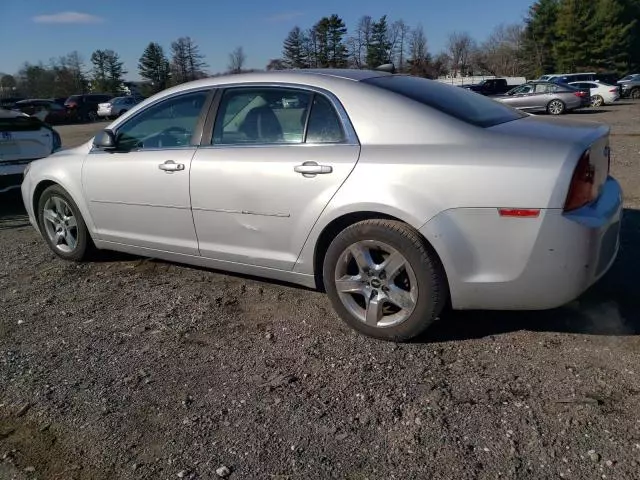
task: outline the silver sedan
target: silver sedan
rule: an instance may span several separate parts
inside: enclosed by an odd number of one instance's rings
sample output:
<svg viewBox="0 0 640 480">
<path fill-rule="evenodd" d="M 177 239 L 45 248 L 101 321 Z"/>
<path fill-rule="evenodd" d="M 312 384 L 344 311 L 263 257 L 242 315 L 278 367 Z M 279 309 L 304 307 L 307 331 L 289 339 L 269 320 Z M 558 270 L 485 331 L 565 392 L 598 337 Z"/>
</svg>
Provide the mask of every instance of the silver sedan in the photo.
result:
<svg viewBox="0 0 640 480">
<path fill-rule="evenodd" d="M 163 91 L 131 109 L 86 144 L 31 163 L 21 186 L 30 221 L 57 256 L 76 261 L 87 259 L 96 247 L 296 283 L 326 291 L 338 315 L 356 330 L 377 338 L 401 341 L 417 336 L 431 324 L 448 303 L 455 309 L 548 309 L 572 301 L 606 272 L 617 255 L 622 199 L 620 186 L 609 174 L 609 128 L 601 125 L 533 117 L 470 91 L 415 77 L 372 71 L 340 70 L 312 70 L 253 73 L 200 80 Z"/>
</svg>

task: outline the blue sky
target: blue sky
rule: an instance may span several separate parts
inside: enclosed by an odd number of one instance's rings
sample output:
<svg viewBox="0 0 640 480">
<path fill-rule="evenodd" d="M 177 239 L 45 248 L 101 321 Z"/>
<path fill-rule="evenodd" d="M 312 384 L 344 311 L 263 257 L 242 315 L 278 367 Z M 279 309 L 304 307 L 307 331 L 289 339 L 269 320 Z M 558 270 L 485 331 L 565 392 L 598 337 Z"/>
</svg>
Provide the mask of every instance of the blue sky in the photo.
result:
<svg viewBox="0 0 640 480">
<path fill-rule="evenodd" d="M 344 19 L 350 31 L 364 13 L 376 18 L 386 13 L 391 21 L 401 19 L 413 26 L 421 22 L 427 37 L 430 52 L 436 53 L 445 47 L 447 34 L 453 31 L 466 31 L 480 41 L 498 24 L 521 21 L 533 0 L 493 0 L 486 2 L 475 0 L 435 1 L 401 0 L 345 0 L 295 1 L 291 0 L 253 1 L 249 2 L 216 0 L 113 0 L 100 2 L 84 0 L 0 0 L 2 6 L 0 72 L 15 73 L 25 61 L 35 63 L 78 50 L 88 64 L 91 53 L 96 49 L 112 49 L 119 53 L 128 71 L 127 78 L 137 79 L 137 61 L 149 41 L 158 41 L 168 54 L 171 41 L 181 36 L 191 36 L 200 47 L 211 72 L 225 71 L 228 61 L 228 52 L 242 45 L 247 56 L 247 68 L 264 68 L 269 59 L 281 56 L 282 42 L 290 29 L 296 25 L 306 29 L 323 16 L 336 13 Z"/>
</svg>

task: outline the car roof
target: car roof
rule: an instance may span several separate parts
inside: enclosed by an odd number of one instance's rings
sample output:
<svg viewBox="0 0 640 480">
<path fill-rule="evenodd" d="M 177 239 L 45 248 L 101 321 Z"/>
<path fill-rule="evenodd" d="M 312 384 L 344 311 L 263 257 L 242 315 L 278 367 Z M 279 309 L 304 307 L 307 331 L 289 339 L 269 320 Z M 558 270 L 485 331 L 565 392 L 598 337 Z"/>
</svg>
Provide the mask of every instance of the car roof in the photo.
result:
<svg viewBox="0 0 640 480">
<path fill-rule="evenodd" d="M 371 70 L 343 69 L 292 69 L 286 70 L 251 72 L 236 74 L 228 74 L 196 80 L 178 85 L 168 90 L 172 92 L 178 92 L 200 87 L 212 87 L 218 85 L 238 83 L 242 84 L 275 82 L 280 83 L 294 83 L 322 85 L 328 85 L 335 81 L 350 81 L 357 82 L 372 78 L 394 75 L 387 72 Z"/>
</svg>

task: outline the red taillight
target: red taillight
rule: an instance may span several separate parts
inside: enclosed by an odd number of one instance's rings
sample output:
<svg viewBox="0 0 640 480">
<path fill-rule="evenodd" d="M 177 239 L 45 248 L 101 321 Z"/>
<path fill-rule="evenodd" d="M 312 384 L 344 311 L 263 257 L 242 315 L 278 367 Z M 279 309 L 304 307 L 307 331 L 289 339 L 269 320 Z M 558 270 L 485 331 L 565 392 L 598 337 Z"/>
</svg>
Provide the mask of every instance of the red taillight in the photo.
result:
<svg viewBox="0 0 640 480">
<path fill-rule="evenodd" d="M 577 209 L 589 203 L 595 198 L 594 193 L 595 168 L 590 162 L 590 153 L 587 149 L 580 159 L 574 171 L 565 204 L 564 210 L 569 211 Z"/>
<path fill-rule="evenodd" d="M 522 209 L 501 208 L 499 211 L 499 215 L 502 217 L 533 218 L 537 218 L 540 213 L 540 209 Z"/>
<path fill-rule="evenodd" d="M 611 93 L 616 93 L 619 91 L 617 90 L 619 89 L 615 88 L 608 91 Z"/>
<path fill-rule="evenodd" d="M 574 95 L 578 97 L 583 97 L 587 96 L 587 93 L 586 92 L 578 91 L 580 92 L 575 92 Z"/>
</svg>

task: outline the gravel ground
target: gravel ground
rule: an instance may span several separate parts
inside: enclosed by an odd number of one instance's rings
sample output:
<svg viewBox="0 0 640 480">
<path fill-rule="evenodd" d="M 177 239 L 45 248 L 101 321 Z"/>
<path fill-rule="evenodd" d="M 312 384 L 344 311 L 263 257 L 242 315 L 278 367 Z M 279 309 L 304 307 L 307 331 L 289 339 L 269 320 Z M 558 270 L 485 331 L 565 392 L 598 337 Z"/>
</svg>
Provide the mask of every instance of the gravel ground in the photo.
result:
<svg viewBox="0 0 640 480">
<path fill-rule="evenodd" d="M 626 205 L 620 258 L 606 277 L 581 299 L 561 309 L 545 312 L 450 312 L 420 341 L 399 345 L 372 340 L 352 332 L 337 319 L 324 295 L 298 288 L 140 258 L 107 254 L 97 262 L 77 265 L 57 260 L 26 222 L 17 195 L 3 197 L 0 223 L 0 308 L 0 479 L 129 479 L 216 478 L 296 479 L 301 478 L 388 479 L 428 478 L 449 479 L 638 479 L 640 475 L 640 302 L 636 275 L 640 266 L 640 103 L 625 103 L 572 116 L 612 124 L 613 173 L 624 185 Z M 99 125 L 60 127 L 67 147 L 87 139 Z"/>
</svg>

